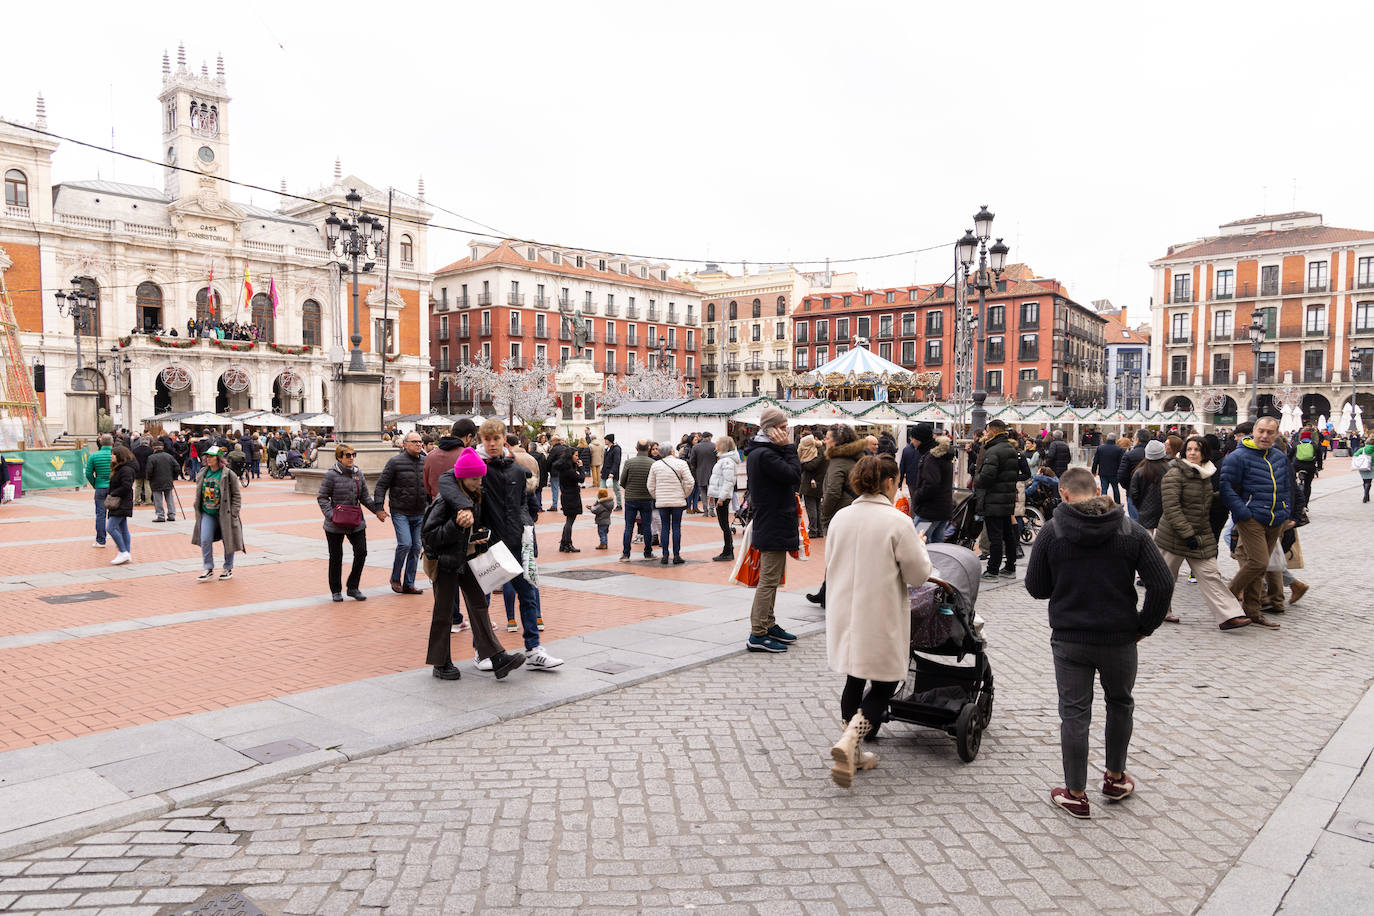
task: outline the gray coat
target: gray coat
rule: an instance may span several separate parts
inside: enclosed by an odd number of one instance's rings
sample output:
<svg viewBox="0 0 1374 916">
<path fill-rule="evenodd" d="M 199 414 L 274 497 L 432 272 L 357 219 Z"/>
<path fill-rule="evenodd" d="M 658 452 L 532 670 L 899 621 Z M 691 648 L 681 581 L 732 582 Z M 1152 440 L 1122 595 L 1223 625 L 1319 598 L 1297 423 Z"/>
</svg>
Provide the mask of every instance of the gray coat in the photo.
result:
<svg viewBox="0 0 1374 916">
<path fill-rule="evenodd" d="M 172 455 L 165 451 L 154 451 L 145 464 L 145 470 L 150 487 L 157 491 L 164 491 L 173 489 L 175 477 L 179 467 L 177 459 Z"/>
<path fill-rule="evenodd" d="M 703 440 L 693 447 L 689 461 L 696 484 L 704 491 L 708 485 L 716 462 L 717 453 L 715 443 L 710 440 Z"/>
<path fill-rule="evenodd" d="M 241 503 L 241 488 L 239 478 L 230 468 L 222 467 L 219 519 L 224 553 L 228 555 L 238 552 L 246 552 L 240 515 Z M 202 505 L 202 483 L 208 469 L 203 467 L 196 478 L 196 489 L 193 503 L 195 519 L 192 531 L 191 543 L 197 546 L 201 544 L 200 535 L 203 514 Z"/>
<path fill-rule="evenodd" d="M 337 462 L 324 476 L 317 494 L 317 501 L 324 518 L 323 528 L 328 533 L 346 533 L 365 530 L 366 525 L 365 514 L 361 524 L 356 528 L 351 529 L 338 527 L 332 521 L 332 512 L 335 505 L 359 505 L 374 512 L 380 512 L 383 506 L 371 497 L 363 473 L 355 468 L 346 470 Z"/>
</svg>

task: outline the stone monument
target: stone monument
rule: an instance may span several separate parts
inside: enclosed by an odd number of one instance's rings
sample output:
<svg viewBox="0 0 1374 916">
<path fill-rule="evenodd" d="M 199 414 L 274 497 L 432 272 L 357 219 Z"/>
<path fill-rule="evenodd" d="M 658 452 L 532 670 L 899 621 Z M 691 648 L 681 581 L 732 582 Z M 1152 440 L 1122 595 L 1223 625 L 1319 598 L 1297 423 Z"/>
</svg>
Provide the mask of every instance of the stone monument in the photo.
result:
<svg viewBox="0 0 1374 916">
<path fill-rule="evenodd" d="M 571 438 L 578 438 L 586 426 L 599 425 L 596 409 L 596 400 L 603 388 L 605 375 L 597 371 L 592 360 L 580 354 L 584 352 L 588 337 L 587 328 L 580 309 L 562 316 L 563 325 L 568 327 L 574 343 L 574 351 L 579 355 L 567 361 L 555 375 L 555 389 L 561 402 L 559 421 Z"/>
</svg>

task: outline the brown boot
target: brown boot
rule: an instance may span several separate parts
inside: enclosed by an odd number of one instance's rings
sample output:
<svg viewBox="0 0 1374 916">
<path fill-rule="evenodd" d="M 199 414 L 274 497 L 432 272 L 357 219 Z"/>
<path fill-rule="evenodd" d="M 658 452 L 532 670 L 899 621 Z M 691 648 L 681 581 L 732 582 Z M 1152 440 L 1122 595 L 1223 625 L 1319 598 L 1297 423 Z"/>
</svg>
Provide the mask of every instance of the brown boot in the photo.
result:
<svg viewBox="0 0 1374 916">
<path fill-rule="evenodd" d="M 1295 580 L 1291 586 L 1291 596 L 1288 604 L 1295 604 L 1308 590 L 1308 585 L 1301 581 Z"/>
<path fill-rule="evenodd" d="M 832 758 L 835 762 L 831 771 L 832 778 L 837 785 L 844 788 L 850 788 L 853 777 L 862 760 L 859 743 L 872 729 L 872 724 L 867 720 L 862 711 L 858 711 L 850 721 L 841 737 L 831 749 Z"/>
</svg>

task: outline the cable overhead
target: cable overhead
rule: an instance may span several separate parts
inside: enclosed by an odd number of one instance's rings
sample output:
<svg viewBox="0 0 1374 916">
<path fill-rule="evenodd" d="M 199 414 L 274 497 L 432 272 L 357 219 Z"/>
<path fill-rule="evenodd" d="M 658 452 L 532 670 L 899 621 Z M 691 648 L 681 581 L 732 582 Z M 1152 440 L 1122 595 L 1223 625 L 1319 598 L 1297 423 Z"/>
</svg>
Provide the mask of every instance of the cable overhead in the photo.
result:
<svg viewBox="0 0 1374 916">
<path fill-rule="evenodd" d="M 491 226 L 426 200 L 423 204 L 482 227 L 485 231 L 433 222 L 426 222 L 399 215 L 393 216 L 393 222 L 413 225 L 419 228 L 441 230 L 520 244 L 590 251 L 638 259 L 693 264 L 784 264 L 810 266 L 863 263 L 907 256 L 949 247 L 954 243 L 948 242 L 886 253 L 845 258 L 819 258 L 811 259 L 747 257 L 743 258 L 699 257 L 609 251 L 593 246 L 558 243 L 525 238 L 497 231 Z M 136 154 L 1 118 L 1 124 L 100 152 L 107 153 L 163 169 L 169 169 L 199 176 L 200 172 L 187 167 L 158 161 Z M 234 179 L 215 177 L 216 181 L 254 191 L 327 207 L 337 207 L 336 203 Z"/>
</svg>

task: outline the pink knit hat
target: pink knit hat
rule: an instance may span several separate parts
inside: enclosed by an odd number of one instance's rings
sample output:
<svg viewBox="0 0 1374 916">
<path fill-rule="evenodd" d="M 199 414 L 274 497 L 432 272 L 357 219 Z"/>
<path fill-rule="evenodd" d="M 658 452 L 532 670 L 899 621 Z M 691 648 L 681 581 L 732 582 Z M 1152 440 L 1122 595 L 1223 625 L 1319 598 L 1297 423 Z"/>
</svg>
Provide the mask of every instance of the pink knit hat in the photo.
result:
<svg viewBox="0 0 1374 916">
<path fill-rule="evenodd" d="M 460 455 L 454 467 L 453 471 L 456 478 L 478 478 L 486 475 L 486 464 L 473 448 L 466 448 Z"/>
</svg>

